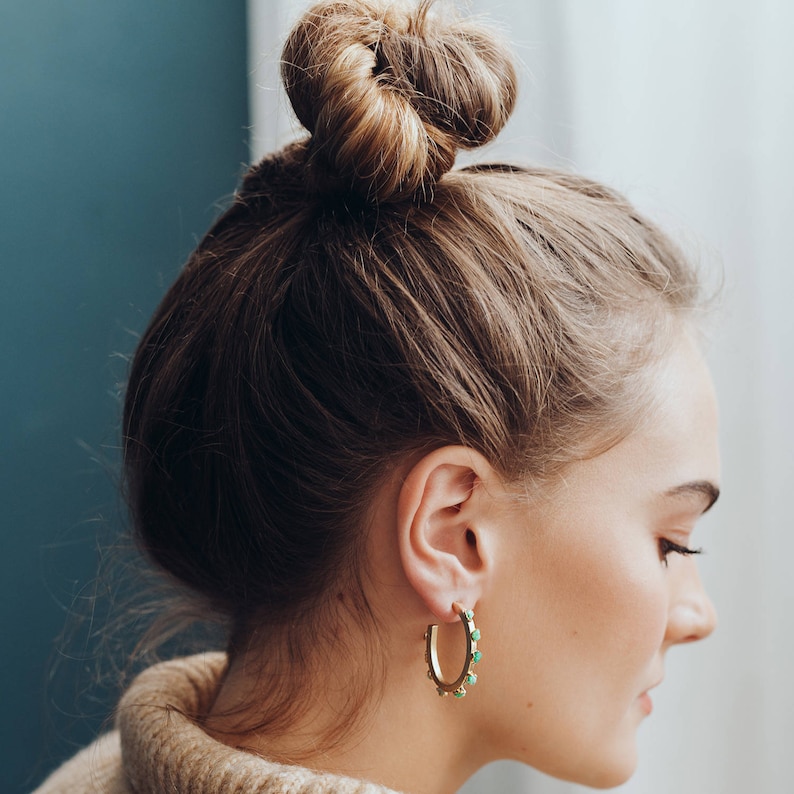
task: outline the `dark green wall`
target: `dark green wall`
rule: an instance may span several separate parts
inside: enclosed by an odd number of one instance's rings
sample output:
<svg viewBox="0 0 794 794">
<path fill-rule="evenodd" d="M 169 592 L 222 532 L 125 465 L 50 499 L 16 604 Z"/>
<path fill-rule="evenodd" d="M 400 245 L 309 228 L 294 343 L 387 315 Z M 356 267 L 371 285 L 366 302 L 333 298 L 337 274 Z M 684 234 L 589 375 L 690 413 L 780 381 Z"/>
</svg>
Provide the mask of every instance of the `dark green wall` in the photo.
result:
<svg viewBox="0 0 794 794">
<path fill-rule="evenodd" d="M 0 470 L 2 627 L 0 791 L 28 791 L 65 755 L 95 732 L 108 706 L 101 700 L 89 708 L 73 694 L 86 683 L 70 680 L 83 663 L 61 665 L 66 674 L 45 687 L 55 639 L 71 607 L 84 608 L 96 565 L 95 536 L 118 528 L 121 513 L 111 476 L 118 421 L 117 383 L 124 378 L 124 361 L 115 354 L 128 354 L 160 295 L 215 214 L 215 200 L 232 191 L 247 153 L 245 6 L 243 0 L 28 0 L 0 5 Z"/>
</svg>

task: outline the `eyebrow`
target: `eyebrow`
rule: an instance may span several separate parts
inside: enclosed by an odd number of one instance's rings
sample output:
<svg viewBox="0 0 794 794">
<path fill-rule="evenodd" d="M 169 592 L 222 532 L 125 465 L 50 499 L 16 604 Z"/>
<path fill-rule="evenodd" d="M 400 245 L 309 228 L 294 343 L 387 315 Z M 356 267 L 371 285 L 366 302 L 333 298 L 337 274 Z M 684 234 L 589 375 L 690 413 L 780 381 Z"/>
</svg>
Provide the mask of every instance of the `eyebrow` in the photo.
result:
<svg viewBox="0 0 794 794">
<path fill-rule="evenodd" d="M 702 512 L 705 513 L 712 507 L 719 497 L 720 493 L 720 489 L 710 481 L 704 480 L 699 480 L 682 484 L 674 487 L 665 492 L 664 496 L 673 497 L 686 497 L 692 495 L 701 496 L 705 498 L 705 506 Z"/>
</svg>

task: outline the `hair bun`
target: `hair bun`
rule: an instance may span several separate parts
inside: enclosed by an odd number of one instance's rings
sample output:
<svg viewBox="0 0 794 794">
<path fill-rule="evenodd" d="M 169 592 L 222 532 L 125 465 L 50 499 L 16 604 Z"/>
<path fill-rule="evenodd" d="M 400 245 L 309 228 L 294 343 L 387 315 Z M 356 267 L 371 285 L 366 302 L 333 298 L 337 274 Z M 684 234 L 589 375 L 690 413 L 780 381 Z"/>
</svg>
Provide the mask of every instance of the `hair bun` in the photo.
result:
<svg viewBox="0 0 794 794">
<path fill-rule="evenodd" d="M 441 9 L 426 1 L 414 6 L 370 0 L 324 0 L 307 11 L 292 30 L 283 50 L 282 78 L 298 119 L 312 134 L 309 163 L 332 179 L 377 201 L 400 198 L 426 191 L 453 165 L 457 149 L 477 147 L 493 139 L 507 121 L 515 103 L 516 74 L 507 49 L 491 30 L 479 23 L 458 18 L 451 9 Z"/>
</svg>

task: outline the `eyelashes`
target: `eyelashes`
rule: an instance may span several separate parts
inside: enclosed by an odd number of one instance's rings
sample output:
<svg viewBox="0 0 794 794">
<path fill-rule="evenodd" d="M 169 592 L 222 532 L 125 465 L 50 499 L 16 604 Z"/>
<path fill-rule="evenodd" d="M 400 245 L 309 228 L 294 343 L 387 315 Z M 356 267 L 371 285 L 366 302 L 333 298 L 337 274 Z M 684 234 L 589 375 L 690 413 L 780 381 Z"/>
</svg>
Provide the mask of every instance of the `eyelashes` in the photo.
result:
<svg viewBox="0 0 794 794">
<path fill-rule="evenodd" d="M 701 554 L 703 550 L 702 548 L 695 549 L 683 546 L 665 538 L 659 538 L 659 551 L 661 559 L 666 567 L 668 564 L 668 558 L 671 553 L 675 553 L 687 556 Z"/>
</svg>

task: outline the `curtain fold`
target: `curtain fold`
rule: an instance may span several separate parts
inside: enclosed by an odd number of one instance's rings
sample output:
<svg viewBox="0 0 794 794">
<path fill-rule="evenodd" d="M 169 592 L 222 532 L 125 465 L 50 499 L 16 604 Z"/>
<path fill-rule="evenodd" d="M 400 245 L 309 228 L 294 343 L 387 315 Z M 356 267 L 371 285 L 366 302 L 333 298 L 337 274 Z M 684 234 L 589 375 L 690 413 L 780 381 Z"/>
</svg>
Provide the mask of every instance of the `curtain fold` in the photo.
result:
<svg viewBox="0 0 794 794">
<path fill-rule="evenodd" d="M 672 649 L 666 679 L 655 699 L 655 712 L 640 731 L 640 764 L 636 776 L 619 790 L 639 794 L 690 794 L 789 791 L 794 781 L 787 759 L 794 742 L 794 596 L 790 560 L 794 559 L 794 535 L 788 500 L 794 478 L 794 265 L 790 240 L 794 202 L 794 49 L 789 45 L 794 25 L 794 7 L 779 0 L 759 0 L 751 5 L 733 0 L 638 2 L 619 0 L 541 2 L 532 0 L 469 3 L 502 26 L 522 61 L 522 92 L 515 116 L 499 139 L 476 158 L 543 162 L 569 167 L 605 181 L 623 191 L 673 233 L 704 268 L 725 276 L 707 347 L 721 403 L 724 485 L 720 505 L 698 526 L 697 542 L 709 551 L 700 568 L 722 619 L 716 634 L 701 646 Z M 291 21 L 306 4 L 290 0 L 249 0 L 254 157 L 287 140 L 291 129 L 285 100 L 276 87 L 278 48 Z M 586 790 L 504 762 L 484 769 L 464 791 L 559 794 Z"/>
</svg>

